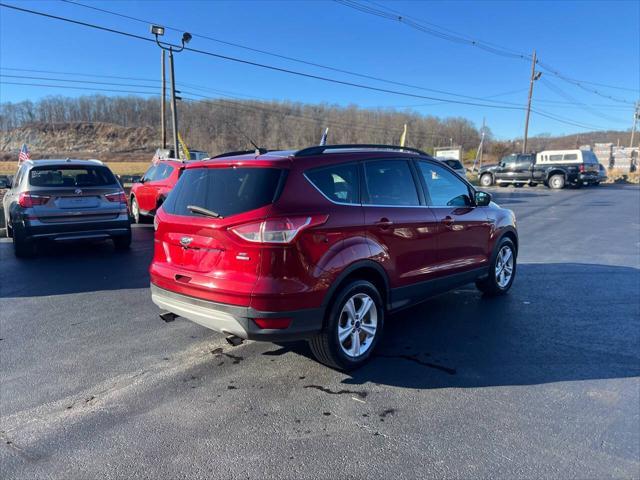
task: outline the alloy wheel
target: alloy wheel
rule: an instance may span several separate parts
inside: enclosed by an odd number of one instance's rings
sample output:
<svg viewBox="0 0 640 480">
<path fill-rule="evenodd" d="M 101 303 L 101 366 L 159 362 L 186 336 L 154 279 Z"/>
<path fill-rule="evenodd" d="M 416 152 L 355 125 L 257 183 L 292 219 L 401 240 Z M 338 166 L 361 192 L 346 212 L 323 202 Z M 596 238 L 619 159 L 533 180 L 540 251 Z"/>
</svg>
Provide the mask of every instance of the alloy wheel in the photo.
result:
<svg viewBox="0 0 640 480">
<path fill-rule="evenodd" d="M 495 274 L 496 282 L 501 289 L 504 289 L 509 283 L 513 274 L 514 258 L 512 248 L 508 245 L 504 245 L 500 250 L 496 259 Z"/>
<path fill-rule="evenodd" d="M 364 293 L 357 293 L 349 298 L 343 307 L 338 323 L 338 338 L 339 344 L 343 352 L 350 357 L 356 359 L 365 354 L 371 347 L 376 336 L 378 315 L 376 304 L 370 296 Z"/>
</svg>

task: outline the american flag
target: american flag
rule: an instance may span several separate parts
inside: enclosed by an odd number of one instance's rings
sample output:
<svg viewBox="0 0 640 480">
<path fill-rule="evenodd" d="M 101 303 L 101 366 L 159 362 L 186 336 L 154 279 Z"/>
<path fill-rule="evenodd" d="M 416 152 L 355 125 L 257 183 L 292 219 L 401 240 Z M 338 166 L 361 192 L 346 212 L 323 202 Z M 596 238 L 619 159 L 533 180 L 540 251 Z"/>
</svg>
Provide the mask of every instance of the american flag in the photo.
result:
<svg viewBox="0 0 640 480">
<path fill-rule="evenodd" d="M 26 144 L 23 144 L 19 152 L 19 156 L 18 161 L 19 165 L 25 161 L 30 160 L 30 153 L 28 148 Z"/>
</svg>

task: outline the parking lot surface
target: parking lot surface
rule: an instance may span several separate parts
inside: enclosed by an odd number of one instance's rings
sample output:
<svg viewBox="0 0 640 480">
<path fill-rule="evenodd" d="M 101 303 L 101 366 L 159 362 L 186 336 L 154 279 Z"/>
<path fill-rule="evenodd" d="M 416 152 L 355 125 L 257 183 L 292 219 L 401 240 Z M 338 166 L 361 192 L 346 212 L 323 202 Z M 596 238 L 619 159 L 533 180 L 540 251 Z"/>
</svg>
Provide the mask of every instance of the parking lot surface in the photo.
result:
<svg viewBox="0 0 640 480">
<path fill-rule="evenodd" d="M 238 348 L 227 345 L 222 336 L 185 320 L 163 323 L 149 295 L 147 268 L 151 257 L 153 230 L 149 224 L 135 228 L 131 252 L 119 255 L 110 244 L 47 248 L 36 259 L 17 261 L 7 240 L 0 243 L 0 468 L 3 478 L 435 478 L 640 478 L 640 189 L 635 186 L 609 186 L 554 191 L 544 188 L 492 188 L 496 202 L 517 212 L 521 243 L 517 276 L 511 292 L 503 298 L 484 299 L 472 285 L 443 295 L 391 317 L 377 357 L 366 367 L 348 376 L 314 362 L 305 344 L 246 343 Z"/>
</svg>

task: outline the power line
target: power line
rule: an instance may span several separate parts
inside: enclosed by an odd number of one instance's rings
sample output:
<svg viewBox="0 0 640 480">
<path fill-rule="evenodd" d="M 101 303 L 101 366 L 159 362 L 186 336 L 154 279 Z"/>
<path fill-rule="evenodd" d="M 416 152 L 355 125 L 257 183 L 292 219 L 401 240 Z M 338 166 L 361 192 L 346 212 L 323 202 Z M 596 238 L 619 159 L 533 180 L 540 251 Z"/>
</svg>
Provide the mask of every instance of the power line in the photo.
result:
<svg viewBox="0 0 640 480">
<path fill-rule="evenodd" d="M 457 104 L 509 110 L 523 110 L 523 106 L 508 106 L 485 104 L 433 97 L 405 92 L 386 89 L 310 74 L 259 63 L 202 50 L 186 47 L 185 50 L 213 57 L 289 74 L 353 87 L 411 97 Z M 54 19 L 127 37 L 155 43 L 155 40 L 135 34 L 85 22 L 6 4 L 0 3 L 2 7 L 47 18 Z M 593 128 L 576 122 L 542 111 L 536 109 L 536 113 L 557 121 L 582 128 Z M 600 127 L 594 127 L 598 129 L 607 130 Z"/>
<path fill-rule="evenodd" d="M 68 72 L 56 70 L 27 69 L 21 68 L 0 67 L 0 70 L 19 72 L 42 73 L 64 75 L 71 75 L 98 78 L 109 78 L 125 80 L 154 82 L 160 84 L 162 80 L 155 78 L 147 78 L 109 75 L 105 74 L 92 74 L 80 72 Z M 251 98 L 263 100 L 265 99 L 248 94 L 216 89 L 200 85 L 183 82 L 180 82 L 180 85 L 190 88 L 233 96 Z M 158 86 L 153 88 L 160 88 Z"/>
<path fill-rule="evenodd" d="M 600 112 L 585 104 L 578 101 L 573 97 L 549 81 L 542 78 L 541 81 L 546 87 L 553 91 L 558 95 L 568 100 L 579 107 L 597 117 L 603 118 L 613 122 L 622 123 L 627 123 L 627 121 L 623 121 L 619 119 L 609 116 Z"/>
<path fill-rule="evenodd" d="M 252 61 L 199 49 L 185 47 L 184 50 L 212 57 L 279 72 L 346 86 L 384 93 L 416 98 L 446 102 L 454 104 L 511 110 L 517 110 L 523 108 L 519 106 L 491 104 L 472 102 L 442 98 L 383 88 L 307 73 Z M 0 3 L 0 6 L 23 12 L 99 30 L 149 42 L 155 43 L 154 39 L 102 26 L 68 18 L 2 3 Z M 177 48 L 180 46 L 172 45 Z"/>
<path fill-rule="evenodd" d="M 431 23 L 431 27 L 426 26 L 422 23 L 405 14 L 387 7 L 371 2 L 385 10 L 378 9 L 359 3 L 354 0 L 334 0 L 335 2 L 367 14 L 373 15 L 390 21 L 397 22 L 414 29 L 455 43 L 465 44 L 482 49 L 497 55 L 530 61 L 531 55 L 515 51 L 509 48 L 471 38 Z M 586 86 L 583 84 L 593 84 L 594 82 L 583 81 L 574 79 L 563 74 L 549 65 L 541 62 L 536 62 L 547 72 L 579 87 L 586 91 L 617 102 L 631 104 L 629 100 L 617 98 Z M 598 85 L 612 88 L 637 92 L 637 90 L 599 83 Z"/>
<path fill-rule="evenodd" d="M 135 94 L 152 95 L 152 93 L 143 91 L 121 90 L 111 89 L 107 89 L 95 87 L 89 87 L 57 85 L 37 83 L 24 83 L 5 81 L 0 81 L 0 84 L 12 85 L 34 86 L 43 87 L 62 88 L 80 90 L 102 91 L 109 92 L 126 93 Z"/>
<path fill-rule="evenodd" d="M 479 97 L 471 96 L 456 93 L 388 79 L 326 65 L 276 53 L 274 52 L 226 41 L 205 35 L 189 32 L 195 37 L 239 48 L 246 50 L 275 57 L 302 64 L 371 80 L 404 87 L 443 94 L 463 98 L 474 100 L 483 100 Z M 131 20 L 142 23 L 146 25 L 158 23 L 152 21 L 130 16 L 125 14 L 85 4 L 71 0 L 59 0 L 61 1 L 70 4 Z M 183 30 L 172 26 L 165 26 L 166 29 L 182 33 Z"/>
</svg>

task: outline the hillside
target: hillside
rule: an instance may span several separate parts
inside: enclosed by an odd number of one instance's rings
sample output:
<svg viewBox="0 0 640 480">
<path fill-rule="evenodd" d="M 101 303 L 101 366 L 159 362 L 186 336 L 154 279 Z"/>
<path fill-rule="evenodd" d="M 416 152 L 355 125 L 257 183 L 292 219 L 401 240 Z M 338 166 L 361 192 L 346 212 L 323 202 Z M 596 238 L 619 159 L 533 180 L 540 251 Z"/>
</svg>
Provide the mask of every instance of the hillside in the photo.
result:
<svg viewBox="0 0 640 480">
<path fill-rule="evenodd" d="M 0 151 L 3 155 L 3 160 L 15 161 L 17 152 L 23 143 L 27 143 L 33 158 L 62 157 L 73 156 L 79 158 L 98 158 L 109 161 L 130 161 L 141 160 L 148 161 L 155 150 L 158 139 L 157 131 L 150 127 L 128 127 L 102 122 L 85 122 L 51 123 L 38 122 L 18 127 L 8 131 L 0 131 Z"/>
</svg>

